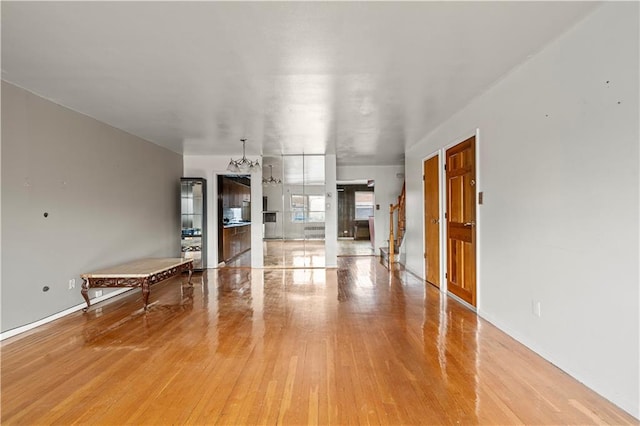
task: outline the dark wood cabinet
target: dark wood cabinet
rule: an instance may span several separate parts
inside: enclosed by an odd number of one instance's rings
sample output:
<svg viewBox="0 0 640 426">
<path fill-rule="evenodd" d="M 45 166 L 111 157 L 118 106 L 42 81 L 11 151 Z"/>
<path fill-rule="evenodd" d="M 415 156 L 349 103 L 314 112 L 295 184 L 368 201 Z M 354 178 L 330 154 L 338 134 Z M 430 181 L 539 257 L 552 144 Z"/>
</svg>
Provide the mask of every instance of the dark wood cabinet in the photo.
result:
<svg viewBox="0 0 640 426">
<path fill-rule="evenodd" d="M 224 261 L 227 261 L 242 253 L 243 253 L 251 248 L 251 225 L 247 224 L 248 225 L 224 227 L 223 232 L 223 257 Z"/>
<path fill-rule="evenodd" d="M 218 262 L 227 262 L 235 257 L 251 248 L 251 229 L 250 225 L 251 213 L 251 182 L 249 176 L 220 176 L 218 182 L 218 211 L 219 217 L 218 230 L 219 234 L 218 245 Z"/>
<path fill-rule="evenodd" d="M 222 182 L 222 197 L 223 208 L 241 208 L 244 201 L 250 201 L 251 197 L 251 190 L 249 186 L 234 181 L 225 177 Z"/>
</svg>

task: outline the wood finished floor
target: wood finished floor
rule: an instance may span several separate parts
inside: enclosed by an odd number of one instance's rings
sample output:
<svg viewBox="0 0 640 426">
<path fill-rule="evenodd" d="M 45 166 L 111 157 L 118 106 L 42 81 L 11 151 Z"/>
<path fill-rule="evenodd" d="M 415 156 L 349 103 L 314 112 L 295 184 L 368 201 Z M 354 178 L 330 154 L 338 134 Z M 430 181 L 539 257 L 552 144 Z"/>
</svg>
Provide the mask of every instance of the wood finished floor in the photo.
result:
<svg viewBox="0 0 640 426">
<path fill-rule="evenodd" d="M 375 254 L 373 246 L 371 240 L 357 240 L 344 238 L 340 238 L 337 242 L 337 256 L 371 256 Z"/>
<path fill-rule="evenodd" d="M 265 268 L 276 268 L 289 267 L 298 268 L 302 267 L 313 268 L 321 268 L 325 267 L 325 240 L 269 240 L 263 242 L 263 260 Z"/>
<path fill-rule="evenodd" d="M 256 270 L 237 268 L 215 269 L 194 277 L 195 288 L 182 287 L 179 277 L 152 287 L 149 312 L 142 313 L 140 290 L 93 306 L 87 314 L 77 313 L 2 342 L 2 424 L 162 425 L 167 424 L 416 424 L 637 424 L 637 421 L 452 300 L 403 271 L 390 273 L 373 257 L 343 257 L 337 270 Z"/>
<path fill-rule="evenodd" d="M 324 241 L 314 240 L 301 241 L 295 240 L 288 241 L 274 240 L 267 240 L 263 241 L 264 265 L 265 268 L 302 267 L 325 267 L 325 258 L 324 254 L 325 250 Z M 370 241 L 347 239 L 339 239 L 337 243 L 337 256 L 370 256 L 374 255 L 374 251 Z M 249 250 L 226 262 L 225 267 L 251 267 L 251 251 Z"/>
</svg>

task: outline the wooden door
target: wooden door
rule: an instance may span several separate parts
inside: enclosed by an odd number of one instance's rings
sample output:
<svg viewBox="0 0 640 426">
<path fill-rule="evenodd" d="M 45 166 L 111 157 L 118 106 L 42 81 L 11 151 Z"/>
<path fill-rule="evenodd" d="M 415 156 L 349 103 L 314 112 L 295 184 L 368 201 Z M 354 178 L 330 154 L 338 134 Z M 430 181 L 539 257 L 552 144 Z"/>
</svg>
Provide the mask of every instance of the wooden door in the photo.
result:
<svg viewBox="0 0 640 426">
<path fill-rule="evenodd" d="M 440 288 L 440 248 L 439 229 L 440 217 L 439 194 L 439 157 L 437 155 L 424 161 L 424 218 L 425 240 L 425 265 L 426 281 Z"/>
<path fill-rule="evenodd" d="M 446 151 L 447 212 L 447 282 L 449 291 L 472 305 L 476 307 L 476 233 L 475 140 L 474 136 L 451 148 Z"/>
<path fill-rule="evenodd" d="M 349 202 L 348 197 L 347 188 L 343 186 L 338 186 L 338 237 L 353 237 L 352 228 L 350 225 L 351 221 L 351 217 L 349 214 Z"/>
</svg>

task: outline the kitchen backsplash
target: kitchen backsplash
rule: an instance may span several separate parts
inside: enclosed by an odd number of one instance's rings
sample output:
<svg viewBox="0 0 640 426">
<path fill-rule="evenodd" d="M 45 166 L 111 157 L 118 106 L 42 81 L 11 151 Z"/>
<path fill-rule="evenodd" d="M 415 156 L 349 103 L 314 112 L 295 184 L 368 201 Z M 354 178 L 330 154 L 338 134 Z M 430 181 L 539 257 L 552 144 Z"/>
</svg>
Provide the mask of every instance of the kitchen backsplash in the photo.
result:
<svg viewBox="0 0 640 426">
<path fill-rule="evenodd" d="M 223 208 L 223 220 L 226 222 L 234 222 L 234 221 L 238 222 L 242 220 L 242 209 L 240 208 Z"/>
</svg>

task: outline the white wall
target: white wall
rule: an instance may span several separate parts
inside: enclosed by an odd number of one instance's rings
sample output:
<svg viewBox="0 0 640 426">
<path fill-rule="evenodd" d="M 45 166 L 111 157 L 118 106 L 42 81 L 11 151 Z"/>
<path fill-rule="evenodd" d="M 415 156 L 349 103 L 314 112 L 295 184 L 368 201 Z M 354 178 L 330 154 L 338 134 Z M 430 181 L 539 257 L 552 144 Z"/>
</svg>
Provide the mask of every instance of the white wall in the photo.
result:
<svg viewBox="0 0 640 426">
<path fill-rule="evenodd" d="M 376 210 L 374 215 L 375 229 L 375 253 L 379 255 L 379 248 L 388 246 L 389 232 L 389 205 L 396 204 L 401 191 L 404 180 L 405 166 L 341 166 L 337 167 L 337 181 L 347 181 L 367 179 L 375 179 L 375 184 L 374 191 L 375 203 L 380 205 L 380 210 Z M 407 210 L 419 208 L 420 204 L 407 204 Z"/>
<path fill-rule="evenodd" d="M 218 216 L 217 201 L 218 197 L 217 182 L 218 175 L 224 175 L 233 174 L 226 170 L 229 163 L 229 156 L 184 156 L 184 175 L 190 177 L 202 177 L 207 179 L 207 223 L 208 227 L 207 242 L 207 264 L 209 268 L 215 268 L 218 264 Z M 251 218 L 252 222 L 251 231 L 251 267 L 260 269 L 263 265 L 262 222 L 262 172 L 251 173 Z M 254 160 L 258 157 L 249 155 L 249 159 Z"/>
<path fill-rule="evenodd" d="M 638 272 L 639 192 L 639 80 L 638 3 L 607 3 L 513 72 L 406 152 L 407 188 L 408 205 L 422 205 L 422 159 L 439 148 L 472 134 L 476 128 L 480 129 L 479 170 L 485 205 L 479 206 L 480 257 L 479 262 L 479 314 L 633 415 L 639 418 L 639 276 Z M 411 271 L 422 271 L 423 239 L 422 208 L 408 209 L 407 265 Z M 532 315 L 532 300 L 542 301 L 542 317 Z"/>
<path fill-rule="evenodd" d="M 144 257 L 180 257 L 179 179 L 182 174 L 182 156 L 59 105 L 2 81 L 2 332 L 29 324 L 84 303 L 80 293 L 81 273 Z M 76 288 L 69 289 L 69 279 L 76 279 Z M 51 289 L 43 291 L 45 285 Z"/>
</svg>

